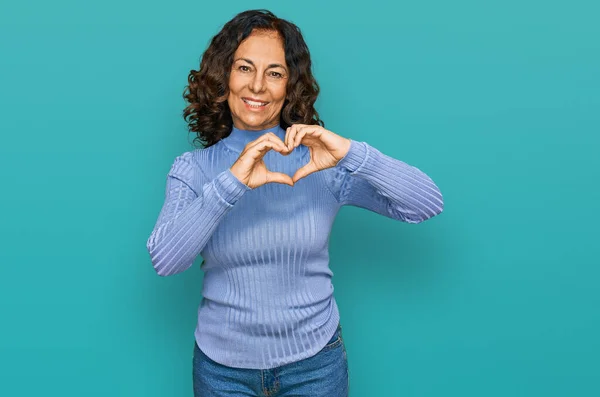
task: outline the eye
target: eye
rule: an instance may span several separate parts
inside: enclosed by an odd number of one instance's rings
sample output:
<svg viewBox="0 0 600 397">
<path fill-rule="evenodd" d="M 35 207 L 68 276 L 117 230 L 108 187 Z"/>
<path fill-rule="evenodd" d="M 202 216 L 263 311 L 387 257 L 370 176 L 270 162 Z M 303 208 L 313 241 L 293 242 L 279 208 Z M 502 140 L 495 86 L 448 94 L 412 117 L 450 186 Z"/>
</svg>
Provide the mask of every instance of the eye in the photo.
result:
<svg viewBox="0 0 600 397">
<path fill-rule="evenodd" d="M 240 65 L 238 69 L 243 72 L 245 72 L 250 71 L 250 67 L 246 65 Z"/>
<path fill-rule="evenodd" d="M 271 73 L 270 71 L 270 77 L 281 78 L 284 76 L 281 73 L 272 71 Z"/>
</svg>

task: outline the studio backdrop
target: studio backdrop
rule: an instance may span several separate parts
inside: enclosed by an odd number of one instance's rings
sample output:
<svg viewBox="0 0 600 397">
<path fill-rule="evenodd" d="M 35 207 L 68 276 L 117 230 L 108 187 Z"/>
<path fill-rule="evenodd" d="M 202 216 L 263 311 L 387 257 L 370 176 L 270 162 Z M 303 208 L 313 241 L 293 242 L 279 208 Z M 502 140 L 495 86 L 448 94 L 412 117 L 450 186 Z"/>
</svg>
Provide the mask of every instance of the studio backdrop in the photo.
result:
<svg viewBox="0 0 600 397">
<path fill-rule="evenodd" d="M 328 130 L 364 142 L 425 172 L 437 183 L 445 199 L 444 213 L 418 225 L 397 222 L 359 208 L 343 207 L 335 222 L 330 241 L 330 264 L 348 354 L 351 396 L 485 397 L 528 396 L 600 396 L 600 251 L 598 247 L 600 188 L 600 31 L 598 3 L 588 0 L 566 2 L 526 0 L 492 1 L 369 2 L 317 1 L 288 2 L 196 1 L 44 1 L 4 2 L 0 7 L 0 395 L 5 397 L 190 396 L 193 335 L 202 289 L 201 257 L 186 273 L 160 278 L 153 270 L 145 244 L 163 203 L 167 173 L 176 156 L 193 149 L 182 114 L 188 71 L 198 68 L 201 54 L 225 22 L 244 9 L 266 8 L 300 26 L 309 47 L 321 93 L 316 106 Z"/>
</svg>

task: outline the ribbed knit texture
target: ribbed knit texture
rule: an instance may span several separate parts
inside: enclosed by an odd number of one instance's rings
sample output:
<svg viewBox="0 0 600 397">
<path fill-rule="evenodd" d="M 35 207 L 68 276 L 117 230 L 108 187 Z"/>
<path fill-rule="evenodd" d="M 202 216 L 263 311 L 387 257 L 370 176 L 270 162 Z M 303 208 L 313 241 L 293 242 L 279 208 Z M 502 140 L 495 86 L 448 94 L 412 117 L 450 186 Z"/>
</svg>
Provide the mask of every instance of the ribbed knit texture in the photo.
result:
<svg viewBox="0 0 600 397">
<path fill-rule="evenodd" d="M 274 183 L 251 189 L 237 179 L 229 170 L 247 143 L 271 130 L 284 141 L 286 131 L 278 127 L 262 131 L 246 131 L 233 128 L 231 134 L 211 147 L 187 152 L 176 158 L 167 178 L 165 203 L 146 245 L 158 275 L 164 276 L 180 273 L 188 268 L 200 253 L 203 258 L 204 279 L 195 337 L 199 348 L 214 361 L 232 367 L 258 369 L 269 369 L 310 357 L 319 352 L 334 333 L 339 321 L 339 312 L 333 294 L 328 248 L 330 231 L 338 210 L 344 205 L 358 206 L 404 222 L 418 223 L 438 214 L 444 209 L 442 195 L 432 180 L 417 168 L 385 155 L 366 143 L 352 140 L 349 152 L 335 167 L 312 174 L 290 186 Z M 296 170 L 308 162 L 310 154 L 307 147 L 300 145 L 288 157 L 271 150 L 263 158 L 269 170 L 293 175 Z"/>
</svg>

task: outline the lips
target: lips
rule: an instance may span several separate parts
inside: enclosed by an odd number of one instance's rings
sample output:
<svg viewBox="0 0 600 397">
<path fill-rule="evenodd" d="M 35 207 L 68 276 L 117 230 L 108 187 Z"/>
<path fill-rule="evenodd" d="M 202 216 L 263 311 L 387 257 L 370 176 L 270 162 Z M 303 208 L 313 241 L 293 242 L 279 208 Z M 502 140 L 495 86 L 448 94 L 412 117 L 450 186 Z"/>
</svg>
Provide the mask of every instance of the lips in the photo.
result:
<svg viewBox="0 0 600 397">
<path fill-rule="evenodd" d="M 254 99 L 246 98 L 242 98 L 243 101 L 249 106 L 253 108 L 260 108 L 265 106 L 270 102 L 261 101 Z"/>
</svg>

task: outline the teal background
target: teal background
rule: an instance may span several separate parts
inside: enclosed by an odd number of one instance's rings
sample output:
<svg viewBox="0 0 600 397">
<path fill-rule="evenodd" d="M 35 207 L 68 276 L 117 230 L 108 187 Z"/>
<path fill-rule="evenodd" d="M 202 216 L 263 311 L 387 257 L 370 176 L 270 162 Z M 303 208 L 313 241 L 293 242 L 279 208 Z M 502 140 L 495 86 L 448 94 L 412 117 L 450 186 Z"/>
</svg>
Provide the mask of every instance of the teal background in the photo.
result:
<svg viewBox="0 0 600 397">
<path fill-rule="evenodd" d="M 184 104 L 181 97 L 190 69 L 195 69 L 210 38 L 240 10 L 265 7 L 299 25 L 312 52 L 316 76 L 323 90 L 317 107 L 329 130 L 368 143 L 427 172 L 439 186 L 445 198 L 445 213 L 420 225 L 402 224 L 358 208 L 344 208 L 335 223 L 330 246 L 336 298 L 340 307 L 350 367 L 351 396 L 600 396 L 600 264 L 598 242 L 600 182 L 600 28 L 597 2 L 578 0 L 570 2 L 522 0 L 497 1 L 361 2 L 207 2 L 176 0 L 169 2 L 56 0 L 3 3 L 0 7 L 0 162 L 2 189 L 0 197 L 0 396 L 191 396 L 191 362 L 196 310 L 202 296 L 199 262 L 182 274 L 162 279 L 155 274 L 144 246 L 163 202 L 166 175 L 175 156 L 192 149 L 181 114 Z"/>
</svg>

